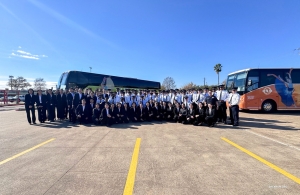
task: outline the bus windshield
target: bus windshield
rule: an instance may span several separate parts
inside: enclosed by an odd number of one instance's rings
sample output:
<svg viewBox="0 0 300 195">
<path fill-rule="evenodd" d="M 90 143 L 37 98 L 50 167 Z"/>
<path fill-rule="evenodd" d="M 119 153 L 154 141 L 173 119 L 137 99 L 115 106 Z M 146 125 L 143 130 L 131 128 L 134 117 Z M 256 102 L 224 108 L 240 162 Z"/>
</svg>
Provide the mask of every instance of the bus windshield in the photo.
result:
<svg viewBox="0 0 300 195">
<path fill-rule="evenodd" d="M 244 92 L 245 90 L 246 80 L 247 76 L 247 72 L 242 72 L 234 74 L 228 76 L 227 81 L 227 89 L 232 89 L 232 87 L 236 87 L 238 88 L 237 91 L 240 92 Z"/>
</svg>

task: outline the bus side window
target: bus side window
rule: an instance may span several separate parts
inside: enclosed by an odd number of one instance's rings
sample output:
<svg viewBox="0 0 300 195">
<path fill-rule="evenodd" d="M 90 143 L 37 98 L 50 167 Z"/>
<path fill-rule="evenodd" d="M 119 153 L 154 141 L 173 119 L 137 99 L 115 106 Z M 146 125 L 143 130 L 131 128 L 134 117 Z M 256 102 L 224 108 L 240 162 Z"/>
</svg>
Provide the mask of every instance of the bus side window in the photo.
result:
<svg viewBox="0 0 300 195">
<path fill-rule="evenodd" d="M 249 92 L 254 90 L 258 88 L 259 81 L 259 77 L 258 76 L 256 77 L 257 76 L 250 77 L 252 76 L 248 77 L 248 81 L 247 84 L 248 86 L 247 87 L 247 89 Z M 251 79 L 251 84 L 252 85 L 248 85 L 248 84 L 250 84 L 249 80 L 250 81 Z"/>
</svg>

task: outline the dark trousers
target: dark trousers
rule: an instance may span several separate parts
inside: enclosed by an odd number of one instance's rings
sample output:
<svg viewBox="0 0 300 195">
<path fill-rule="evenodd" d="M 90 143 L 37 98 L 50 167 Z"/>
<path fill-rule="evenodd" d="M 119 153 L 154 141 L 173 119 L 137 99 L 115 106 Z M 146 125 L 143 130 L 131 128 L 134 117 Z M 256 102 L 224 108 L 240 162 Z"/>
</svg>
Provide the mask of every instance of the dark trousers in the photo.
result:
<svg viewBox="0 0 300 195">
<path fill-rule="evenodd" d="M 80 124 L 84 123 L 88 123 L 89 121 L 89 120 L 88 116 L 86 116 L 82 115 L 81 117 L 77 117 L 78 120 Z"/>
<path fill-rule="evenodd" d="M 31 108 L 26 108 L 27 119 L 30 124 L 31 122 L 32 121 L 34 123 L 35 123 L 36 119 L 35 114 L 35 110 L 34 106 Z M 31 111 L 32 119 L 32 120 L 31 119 L 30 113 Z"/>
<path fill-rule="evenodd" d="M 195 118 L 189 118 L 186 120 L 186 124 L 193 124 L 195 120 Z"/>
<path fill-rule="evenodd" d="M 73 117 L 75 114 L 73 109 L 71 105 L 70 107 L 68 107 L 69 121 L 71 122 L 73 119 Z"/>
<path fill-rule="evenodd" d="M 153 119 L 159 121 L 161 121 L 163 117 L 163 115 L 159 114 L 157 115 L 153 115 Z"/>
<path fill-rule="evenodd" d="M 174 123 L 175 122 L 179 122 L 179 116 L 177 115 L 176 114 L 173 118 Z"/>
<path fill-rule="evenodd" d="M 230 119 L 232 124 L 237 125 L 239 124 L 239 107 L 238 105 L 234 105 L 230 107 Z"/>
<path fill-rule="evenodd" d="M 92 120 L 95 125 L 99 125 L 100 123 L 100 119 L 94 116 L 93 115 Z"/>
<path fill-rule="evenodd" d="M 65 110 L 64 112 L 64 106 L 62 105 L 57 105 L 57 118 L 60 119 L 64 119 L 65 115 L 64 117 Z"/>
<path fill-rule="evenodd" d="M 132 116 L 130 120 L 133 122 L 137 122 L 140 121 L 139 117 L 135 117 L 138 119 L 136 119 L 133 117 Z"/>
<path fill-rule="evenodd" d="M 218 119 L 224 122 L 226 122 L 227 118 L 227 114 L 226 111 L 227 107 L 226 106 L 226 102 L 219 102 L 218 111 Z"/>
<path fill-rule="evenodd" d="M 206 117 L 206 122 L 208 126 L 214 125 L 216 121 L 217 120 L 213 117 Z"/>
<path fill-rule="evenodd" d="M 49 121 L 53 121 L 55 117 L 55 106 L 53 105 L 48 105 L 47 109 L 48 115 L 48 119 Z"/>
<path fill-rule="evenodd" d="M 204 123 L 205 121 L 205 116 L 201 115 L 199 115 L 199 116 L 195 118 L 195 120 L 194 124 L 197 125 L 200 123 Z"/>
<path fill-rule="evenodd" d="M 38 120 L 41 122 L 45 122 L 46 118 L 46 108 L 44 107 L 39 107 L 38 110 Z"/>
<path fill-rule="evenodd" d="M 101 124 L 103 125 L 110 126 L 114 123 L 113 122 L 112 118 L 106 117 L 108 118 L 102 118 L 101 120 Z"/>
<path fill-rule="evenodd" d="M 182 123 L 186 123 L 186 116 L 182 115 L 178 117 L 178 122 Z"/>
<path fill-rule="evenodd" d="M 68 119 L 68 115 L 69 111 L 68 106 L 66 103 L 64 106 L 64 118 L 67 119 Z"/>
</svg>

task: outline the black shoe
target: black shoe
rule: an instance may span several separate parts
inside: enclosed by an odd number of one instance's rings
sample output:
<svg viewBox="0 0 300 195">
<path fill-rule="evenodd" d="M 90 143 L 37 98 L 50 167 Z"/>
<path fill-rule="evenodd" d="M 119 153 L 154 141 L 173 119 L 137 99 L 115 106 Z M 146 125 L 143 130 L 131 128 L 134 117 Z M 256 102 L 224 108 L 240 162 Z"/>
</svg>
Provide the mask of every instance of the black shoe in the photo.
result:
<svg viewBox="0 0 300 195">
<path fill-rule="evenodd" d="M 233 123 L 226 123 L 229 125 L 233 125 Z"/>
<path fill-rule="evenodd" d="M 233 124 L 233 126 L 240 126 L 237 124 Z"/>
<path fill-rule="evenodd" d="M 226 120 L 225 122 L 224 120 L 224 124 L 227 124 Z"/>
<path fill-rule="evenodd" d="M 33 122 L 33 124 L 36 124 L 36 122 Z"/>
<path fill-rule="evenodd" d="M 31 123 L 28 124 L 33 125 Z"/>
</svg>

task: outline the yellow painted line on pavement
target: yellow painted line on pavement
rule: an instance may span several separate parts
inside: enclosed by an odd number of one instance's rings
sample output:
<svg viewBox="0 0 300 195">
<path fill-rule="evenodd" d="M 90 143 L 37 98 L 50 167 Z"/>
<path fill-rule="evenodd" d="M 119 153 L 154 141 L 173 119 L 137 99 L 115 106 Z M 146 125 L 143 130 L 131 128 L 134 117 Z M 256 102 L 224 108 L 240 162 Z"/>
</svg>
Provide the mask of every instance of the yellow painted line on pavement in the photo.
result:
<svg viewBox="0 0 300 195">
<path fill-rule="evenodd" d="M 221 137 L 221 139 L 235 147 L 249 155 L 259 161 L 273 169 L 278 172 L 292 180 L 297 183 L 300 184 L 300 179 L 286 171 L 271 163 L 259 156 L 242 147 L 227 139 L 223 137 Z"/>
<path fill-rule="evenodd" d="M 130 166 L 126 182 L 124 190 L 123 195 L 132 195 L 133 193 L 135 178 L 136 172 L 138 161 L 139 150 L 140 148 L 141 138 L 137 138 L 134 149 Z"/>
<path fill-rule="evenodd" d="M 12 160 L 25 154 L 42 146 L 56 139 L 54 138 L 51 139 L 46 141 L 31 148 L 24 151 L 9 158 L 0 162 L 0 165 L 4 164 Z"/>
</svg>

